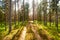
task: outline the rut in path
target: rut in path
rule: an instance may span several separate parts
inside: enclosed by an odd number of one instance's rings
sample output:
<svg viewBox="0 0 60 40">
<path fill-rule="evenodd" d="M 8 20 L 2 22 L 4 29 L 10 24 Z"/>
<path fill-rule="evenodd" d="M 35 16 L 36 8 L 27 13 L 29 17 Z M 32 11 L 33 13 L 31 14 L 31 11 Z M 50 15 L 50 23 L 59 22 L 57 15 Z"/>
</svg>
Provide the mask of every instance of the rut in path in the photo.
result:
<svg viewBox="0 0 60 40">
<path fill-rule="evenodd" d="M 34 32 L 35 36 L 37 39 L 38 40 L 42 40 L 42 39 L 36 30 L 32 27 L 32 31 Z"/>
<path fill-rule="evenodd" d="M 21 35 L 20 34 L 20 38 L 17 40 L 25 40 L 26 33 L 27 29 L 25 26 L 24 28 Z"/>
<path fill-rule="evenodd" d="M 29 22 L 28 27 L 29 25 L 32 31 L 33 31 L 35 36 L 37 40 L 42 40 L 42 39 L 38 33 L 36 29 L 35 30 L 32 23 L 34 22 Z"/>
</svg>

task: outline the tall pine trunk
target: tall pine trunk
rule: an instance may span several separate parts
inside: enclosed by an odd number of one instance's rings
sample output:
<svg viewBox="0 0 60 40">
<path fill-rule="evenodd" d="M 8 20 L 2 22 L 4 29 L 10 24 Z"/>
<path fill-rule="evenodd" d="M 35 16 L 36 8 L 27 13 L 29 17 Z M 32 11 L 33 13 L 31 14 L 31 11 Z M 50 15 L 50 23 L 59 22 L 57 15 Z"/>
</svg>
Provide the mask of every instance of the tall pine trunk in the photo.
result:
<svg viewBox="0 0 60 40">
<path fill-rule="evenodd" d="M 9 33 L 10 33 L 12 29 L 11 28 L 11 20 L 12 22 L 11 17 L 11 2 L 13 1 L 9 0 L 9 6 L 10 4 L 9 9 Z"/>
</svg>

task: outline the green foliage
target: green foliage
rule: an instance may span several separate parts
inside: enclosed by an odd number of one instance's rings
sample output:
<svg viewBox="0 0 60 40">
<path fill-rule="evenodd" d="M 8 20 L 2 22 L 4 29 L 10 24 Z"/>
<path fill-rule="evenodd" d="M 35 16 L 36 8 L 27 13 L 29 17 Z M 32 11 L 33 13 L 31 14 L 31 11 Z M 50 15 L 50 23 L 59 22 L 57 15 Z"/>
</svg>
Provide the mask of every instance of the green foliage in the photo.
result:
<svg viewBox="0 0 60 40">
<path fill-rule="evenodd" d="M 4 12 L 2 7 L 0 5 L 0 21 L 1 23 L 4 19 Z"/>
<path fill-rule="evenodd" d="M 59 37 L 60 31 L 60 24 L 58 24 L 59 26 L 58 25 L 59 29 L 57 31 L 57 29 L 55 25 L 56 24 L 51 23 L 51 26 L 50 25 L 49 21 L 48 23 L 47 21 L 47 26 L 44 26 L 44 24 L 41 24 L 40 21 L 36 21 L 35 19 L 34 24 L 38 26 L 38 31 L 41 36 L 45 36 L 44 35 L 47 37 L 48 35 L 52 38 L 50 39 L 59 40 L 60 40 L 60 35 Z M 44 30 L 48 33 L 46 35 L 43 33 L 45 33 Z M 46 37 L 44 37 L 44 38 L 45 38 Z"/>
</svg>

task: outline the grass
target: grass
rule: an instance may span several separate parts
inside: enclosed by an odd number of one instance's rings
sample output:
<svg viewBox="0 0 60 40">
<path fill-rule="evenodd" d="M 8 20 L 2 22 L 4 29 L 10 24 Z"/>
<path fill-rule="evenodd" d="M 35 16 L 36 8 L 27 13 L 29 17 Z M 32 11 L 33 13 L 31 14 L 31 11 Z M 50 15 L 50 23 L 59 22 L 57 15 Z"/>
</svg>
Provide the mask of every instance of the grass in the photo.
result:
<svg viewBox="0 0 60 40">
<path fill-rule="evenodd" d="M 27 29 L 27 31 L 26 35 L 25 40 L 37 40 L 35 37 L 34 33 L 33 32 L 29 26 Z"/>
<path fill-rule="evenodd" d="M 26 36 L 25 40 L 37 40 L 35 37 L 34 33 L 27 33 Z"/>
<path fill-rule="evenodd" d="M 37 24 L 39 28 L 39 31 L 41 35 L 41 31 L 40 30 L 46 30 L 47 31 L 47 35 L 50 35 L 51 37 L 54 38 L 54 40 L 60 40 L 60 36 L 57 35 L 60 34 L 60 27 L 59 26 L 60 26 L 60 24 L 58 24 L 59 30 L 57 31 L 57 28 L 55 27 L 55 24 L 51 23 L 52 26 L 49 26 L 50 25 L 48 21 L 47 26 L 44 26 L 43 24 L 40 23 L 40 21 L 34 21 L 35 25 Z M 43 33 L 44 33 L 44 32 Z M 57 33 L 58 32 L 58 33 Z"/>
<path fill-rule="evenodd" d="M 36 21 L 36 20 L 34 21 L 34 25 L 37 25 L 38 28 L 37 29 L 40 35 L 43 35 L 41 34 L 43 30 L 46 30 L 47 32 L 46 32 L 46 35 L 48 35 L 51 36 L 54 40 L 60 40 L 60 24 L 58 24 L 58 31 L 57 30 L 55 26 L 55 24 L 51 23 L 52 26 L 49 26 L 50 25 L 49 22 L 47 22 L 47 26 L 44 26 L 43 23 L 40 22 L 40 21 Z M 2 40 L 3 38 L 8 33 L 8 24 L 6 26 L 7 27 L 7 30 L 5 31 L 5 26 L 3 22 L 2 25 L 0 25 L 0 39 Z M 33 32 L 29 29 L 27 35 L 26 35 L 26 40 L 30 39 L 29 40 L 33 40 L 34 39 L 35 40 L 36 38 L 34 38 L 34 35 Z M 23 27 L 26 26 L 26 24 L 29 22 L 25 21 L 24 23 L 23 22 L 19 22 L 19 25 L 18 25 L 18 22 L 16 22 L 16 29 L 21 28 L 23 26 Z M 15 25 L 14 22 L 12 23 L 12 30 L 14 29 Z M 59 32 L 57 33 L 57 32 Z M 27 38 L 29 38 L 27 39 Z M 44 32 L 43 32 L 44 33 Z M 58 35 L 57 35 L 58 34 Z"/>
<path fill-rule="evenodd" d="M 9 27 L 8 27 L 9 26 L 7 22 L 6 26 L 5 25 L 4 22 L 0 23 L 0 40 L 2 40 L 4 36 L 5 37 L 8 34 Z M 21 28 L 22 26 L 25 26 L 27 24 L 27 21 L 25 21 L 24 23 L 23 22 L 19 22 L 19 25 L 18 25 L 18 22 L 16 22 L 16 28 L 14 22 L 12 22 L 12 30 L 14 30 L 14 27 L 17 29 Z M 6 30 L 5 30 L 5 27 L 6 27 Z M 1 24 L 2 24 L 2 25 Z"/>
</svg>

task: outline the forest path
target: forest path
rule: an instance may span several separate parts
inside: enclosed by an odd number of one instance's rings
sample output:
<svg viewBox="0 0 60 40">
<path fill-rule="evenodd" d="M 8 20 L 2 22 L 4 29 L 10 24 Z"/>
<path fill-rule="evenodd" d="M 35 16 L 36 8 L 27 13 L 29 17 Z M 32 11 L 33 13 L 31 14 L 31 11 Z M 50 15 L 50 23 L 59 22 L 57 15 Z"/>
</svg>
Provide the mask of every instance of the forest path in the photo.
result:
<svg viewBox="0 0 60 40">
<path fill-rule="evenodd" d="M 35 30 L 33 26 L 32 28 L 31 28 L 34 33 L 36 38 L 38 39 L 36 40 L 42 40 L 41 36 L 39 35 L 37 30 L 36 29 Z"/>
<path fill-rule="evenodd" d="M 21 34 L 19 39 L 17 40 L 25 40 L 26 33 L 27 29 L 25 26 Z"/>
<path fill-rule="evenodd" d="M 33 25 L 33 21 L 29 21 L 27 27 L 30 27 L 34 34 L 36 39 L 38 40 L 42 40 L 42 39 L 38 33 L 38 32 Z"/>
<path fill-rule="evenodd" d="M 42 30 L 43 27 L 38 25 L 38 26 L 36 25 L 38 24 L 34 24 L 34 22 L 33 21 L 29 21 L 27 25 L 27 28 L 31 28 L 30 29 L 29 33 L 32 29 L 32 31 L 34 35 L 33 39 L 36 38 L 35 40 L 52 40 L 51 37 L 46 33 L 48 33 L 47 30 L 43 29 Z M 39 27 L 37 26 L 42 27 L 40 29 L 38 28 Z M 41 30 L 39 31 L 37 30 Z M 40 32 L 40 33 L 39 34 L 39 32 Z"/>
<path fill-rule="evenodd" d="M 47 30 L 41 29 L 43 28 L 39 29 L 39 27 L 43 27 L 38 25 L 37 27 L 37 24 L 34 24 L 33 21 L 29 21 L 28 24 L 25 24 L 27 25 L 22 28 L 24 29 L 17 31 L 19 30 L 13 32 L 17 32 L 13 34 L 15 35 L 14 36 L 13 39 L 11 38 L 13 37 L 8 36 L 4 39 L 6 40 L 11 40 L 11 39 L 14 40 L 51 40 L 50 36 L 47 35 Z M 10 35 L 12 36 L 12 34 Z"/>
</svg>

